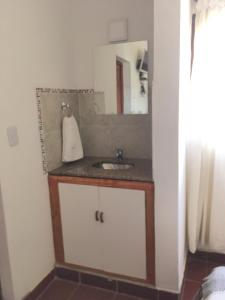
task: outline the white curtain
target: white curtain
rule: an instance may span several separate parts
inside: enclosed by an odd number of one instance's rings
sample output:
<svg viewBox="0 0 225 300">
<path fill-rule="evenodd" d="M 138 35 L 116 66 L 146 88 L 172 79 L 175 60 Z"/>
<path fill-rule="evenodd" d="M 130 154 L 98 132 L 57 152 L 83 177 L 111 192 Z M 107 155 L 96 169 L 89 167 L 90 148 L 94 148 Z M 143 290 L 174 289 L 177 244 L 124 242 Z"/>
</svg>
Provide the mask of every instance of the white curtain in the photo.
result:
<svg viewBox="0 0 225 300">
<path fill-rule="evenodd" d="M 187 158 L 187 220 L 188 242 L 190 251 L 194 252 L 198 249 L 225 253 L 225 0 L 198 0 L 196 7 L 196 25 L 194 57 L 191 84 L 191 96 L 188 114 L 189 122 L 188 127 Z"/>
</svg>

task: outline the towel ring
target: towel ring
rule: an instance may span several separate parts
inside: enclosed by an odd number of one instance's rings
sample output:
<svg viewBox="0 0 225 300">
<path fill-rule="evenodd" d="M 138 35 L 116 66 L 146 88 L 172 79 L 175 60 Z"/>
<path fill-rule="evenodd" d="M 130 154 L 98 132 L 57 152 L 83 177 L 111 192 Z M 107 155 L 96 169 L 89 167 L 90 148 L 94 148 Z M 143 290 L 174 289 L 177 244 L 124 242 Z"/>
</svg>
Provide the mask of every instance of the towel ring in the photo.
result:
<svg viewBox="0 0 225 300">
<path fill-rule="evenodd" d="M 61 107 L 62 111 L 66 113 L 67 116 L 72 116 L 72 112 L 73 114 L 72 109 L 70 105 L 70 104 L 63 102 L 62 101 Z"/>
</svg>

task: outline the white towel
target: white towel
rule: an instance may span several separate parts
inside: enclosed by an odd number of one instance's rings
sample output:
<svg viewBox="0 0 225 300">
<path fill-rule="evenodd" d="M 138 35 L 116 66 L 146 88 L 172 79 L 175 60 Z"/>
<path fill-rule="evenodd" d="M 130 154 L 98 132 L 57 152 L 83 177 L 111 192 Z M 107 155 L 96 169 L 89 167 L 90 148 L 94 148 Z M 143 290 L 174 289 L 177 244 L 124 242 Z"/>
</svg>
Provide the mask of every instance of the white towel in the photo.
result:
<svg viewBox="0 0 225 300">
<path fill-rule="evenodd" d="M 71 162 L 83 158 L 83 149 L 82 145 L 79 131 L 76 119 L 72 116 L 68 117 L 69 116 L 65 116 L 63 119 L 62 130 L 63 137 L 62 154 L 62 161 L 65 162 Z"/>
<path fill-rule="evenodd" d="M 204 299 L 207 300 L 224 300 L 225 298 L 225 292 L 223 291 L 216 291 L 218 292 L 214 292 L 206 298 Z"/>
</svg>

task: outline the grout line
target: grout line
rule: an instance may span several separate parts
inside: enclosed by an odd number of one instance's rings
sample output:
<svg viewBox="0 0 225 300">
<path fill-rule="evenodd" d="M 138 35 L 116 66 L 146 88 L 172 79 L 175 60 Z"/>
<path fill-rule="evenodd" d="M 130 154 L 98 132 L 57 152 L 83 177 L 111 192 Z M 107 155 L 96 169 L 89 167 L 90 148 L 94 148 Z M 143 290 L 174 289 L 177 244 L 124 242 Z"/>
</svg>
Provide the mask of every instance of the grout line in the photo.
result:
<svg viewBox="0 0 225 300">
<path fill-rule="evenodd" d="M 119 292 L 119 284 L 117 279 L 115 282 L 116 284 L 116 288 L 115 290 L 118 294 Z"/>
<path fill-rule="evenodd" d="M 75 284 L 76 284 L 74 287 L 74 288 L 71 294 L 68 298 L 67 300 L 71 300 L 74 295 L 78 289 L 79 289 L 81 285 L 79 279 L 80 271 L 78 274 L 78 282 L 74 281 L 71 281 Z"/>
<path fill-rule="evenodd" d="M 73 291 L 72 291 L 70 296 L 69 296 L 67 300 L 71 300 L 74 295 L 79 287 L 79 286 L 75 287 L 74 287 Z"/>
<path fill-rule="evenodd" d="M 119 293 L 114 293 L 113 298 L 112 296 L 112 300 L 115 300 L 118 294 Z"/>
<path fill-rule="evenodd" d="M 81 279 L 81 272 L 78 272 L 78 282 L 80 286 L 82 282 Z"/>
<path fill-rule="evenodd" d="M 157 293 L 156 296 L 157 300 L 159 300 L 159 291 L 157 289 Z"/>
<path fill-rule="evenodd" d="M 36 300 L 40 299 L 51 285 L 53 285 L 54 282 L 56 278 L 56 276 L 54 276 L 52 280 L 52 281 L 49 282 L 49 283 L 45 288 L 39 295 L 36 299 Z"/>
<path fill-rule="evenodd" d="M 73 299 L 72 298 L 72 297 L 76 291 L 78 287 L 73 286 L 75 287 L 74 288 L 71 292 L 70 296 L 68 296 L 67 300 Z"/>
<path fill-rule="evenodd" d="M 201 283 L 202 281 L 200 279 L 200 281 L 189 279 L 185 279 L 184 281 L 194 282 L 197 283 Z"/>
</svg>

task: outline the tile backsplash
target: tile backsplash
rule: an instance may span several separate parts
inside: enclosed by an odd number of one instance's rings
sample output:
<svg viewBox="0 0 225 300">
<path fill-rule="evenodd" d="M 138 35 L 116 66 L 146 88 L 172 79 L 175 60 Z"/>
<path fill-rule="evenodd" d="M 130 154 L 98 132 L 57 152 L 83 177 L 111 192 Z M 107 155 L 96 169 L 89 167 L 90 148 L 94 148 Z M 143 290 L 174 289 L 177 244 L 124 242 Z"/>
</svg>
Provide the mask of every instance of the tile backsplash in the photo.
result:
<svg viewBox="0 0 225 300">
<path fill-rule="evenodd" d="M 74 115 L 79 122 L 78 94 L 73 90 L 67 90 L 45 89 L 36 89 L 37 102 L 39 115 L 39 125 L 41 145 L 42 149 L 43 167 L 45 173 L 58 167 L 62 165 L 61 155 L 62 153 L 62 133 L 61 129 L 62 117 L 62 113 L 61 106 L 62 102 L 69 103 L 73 109 Z"/>
<path fill-rule="evenodd" d="M 39 118 L 39 125 L 43 159 L 43 166 L 45 173 L 62 165 L 61 157 L 62 151 L 62 137 L 61 130 L 62 118 L 61 103 L 65 102 L 70 104 L 79 127 L 85 156 L 108 157 L 114 157 L 116 148 L 123 148 L 125 157 L 130 158 L 151 158 L 151 114 L 143 115 L 104 115 L 96 114 L 95 111 L 101 112 L 101 101 L 102 97 L 101 93 L 96 93 L 92 90 L 36 89 Z"/>
</svg>

